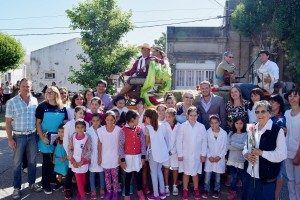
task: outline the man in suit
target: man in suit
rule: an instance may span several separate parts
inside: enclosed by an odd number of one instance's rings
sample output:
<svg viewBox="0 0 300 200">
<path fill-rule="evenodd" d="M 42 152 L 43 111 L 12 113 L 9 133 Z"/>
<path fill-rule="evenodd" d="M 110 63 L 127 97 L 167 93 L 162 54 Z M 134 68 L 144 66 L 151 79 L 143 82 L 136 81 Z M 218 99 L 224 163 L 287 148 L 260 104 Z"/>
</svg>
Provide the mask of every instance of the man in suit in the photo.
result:
<svg viewBox="0 0 300 200">
<path fill-rule="evenodd" d="M 200 114 L 199 115 L 197 121 L 203 124 L 208 130 L 210 127 L 209 120 L 209 116 L 213 114 L 215 114 L 219 115 L 221 122 L 221 126 L 225 131 L 226 124 L 226 120 L 225 103 L 223 97 L 221 97 L 212 93 L 211 92 L 210 87 L 211 89 L 211 85 L 209 81 L 202 81 L 200 84 L 201 95 L 197 96 L 196 97 L 194 101 L 193 105 L 197 107 Z"/>
</svg>

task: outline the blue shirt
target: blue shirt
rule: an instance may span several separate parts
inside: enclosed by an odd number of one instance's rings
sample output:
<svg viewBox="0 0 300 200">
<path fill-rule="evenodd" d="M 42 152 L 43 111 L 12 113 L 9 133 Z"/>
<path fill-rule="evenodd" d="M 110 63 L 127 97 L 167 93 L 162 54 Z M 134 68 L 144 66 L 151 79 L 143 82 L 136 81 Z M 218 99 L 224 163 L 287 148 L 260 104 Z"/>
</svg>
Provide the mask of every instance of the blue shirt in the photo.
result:
<svg viewBox="0 0 300 200">
<path fill-rule="evenodd" d="M 202 96 L 200 98 L 200 102 L 203 107 L 203 108 L 207 113 L 211 105 L 212 96 L 210 94 L 210 98 L 208 103 L 207 104 Z"/>
<path fill-rule="evenodd" d="M 38 102 L 36 98 L 32 96 L 30 96 L 28 106 L 25 102 L 21 97 L 22 96 L 18 95 L 13 98 L 7 101 L 6 108 L 6 113 L 5 117 L 8 118 L 12 118 L 12 127 L 13 131 L 31 131 L 35 129 L 36 127 L 36 120 L 35 115 L 36 109 L 38 105 Z"/>
</svg>

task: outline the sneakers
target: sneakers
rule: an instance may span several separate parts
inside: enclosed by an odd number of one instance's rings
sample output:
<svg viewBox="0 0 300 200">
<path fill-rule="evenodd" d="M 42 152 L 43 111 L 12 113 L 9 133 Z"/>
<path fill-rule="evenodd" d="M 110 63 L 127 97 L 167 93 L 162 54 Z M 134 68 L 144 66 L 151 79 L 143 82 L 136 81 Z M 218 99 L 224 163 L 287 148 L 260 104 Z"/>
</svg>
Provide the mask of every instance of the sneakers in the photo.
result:
<svg viewBox="0 0 300 200">
<path fill-rule="evenodd" d="M 100 190 L 100 198 L 103 199 L 105 198 L 105 191 L 104 190 Z"/>
<path fill-rule="evenodd" d="M 91 198 L 92 200 L 96 200 L 97 198 L 97 196 L 96 191 L 92 191 L 91 194 Z"/>
<path fill-rule="evenodd" d="M 237 196 L 237 195 L 236 191 L 231 191 L 228 197 L 227 196 L 227 200 L 234 200 Z"/>
<path fill-rule="evenodd" d="M 144 194 L 142 190 L 141 190 L 137 192 L 139 200 L 145 200 L 145 198 Z"/>
<path fill-rule="evenodd" d="M 149 187 L 145 184 L 143 187 L 143 190 L 144 194 L 148 195 L 151 191 L 150 191 Z"/>
<path fill-rule="evenodd" d="M 59 189 L 63 188 L 63 185 L 60 183 L 59 183 L 55 185 L 53 189 L 54 191 L 58 191 Z"/>
<path fill-rule="evenodd" d="M 45 188 L 44 191 L 45 194 L 52 194 L 52 190 L 49 186 L 49 188 Z"/>
<path fill-rule="evenodd" d="M 159 192 L 159 195 L 160 199 L 165 199 L 167 196 L 165 192 L 161 192 L 163 193 Z"/>
<path fill-rule="evenodd" d="M 107 200 L 111 200 L 112 194 L 112 192 L 107 192 L 104 199 Z"/>
<path fill-rule="evenodd" d="M 112 199 L 113 200 L 118 200 L 118 192 L 113 192 Z"/>
<path fill-rule="evenodd" d="M 66 200 L 70 200 L 72 197 L 71 190 L 69 189 L 64 189 L 64 193 L 65 197 Z"/>
<path fill-rule="evenodd" d="M 206 190 L 204 190 L 201 197 L 205 199 L 209 198 L 208 197 L 208 191 Z"/>
<path fill-rule="evenodd" d="M 200 200 L 200 194 L 199 189 L 194 189 L 194 196 L 195 200 Z"/>
<path fill-rule="evenodd" d="M 215 190 L 212 196 L 214 199 L 218 199 L 220 196 L 220 192 L 216 190 Z"/>
<path fill-rule="evenodd" d="M 183 191 L 183 200 L 188 200 L 188 191 L 189 190 L 185 189 Z"/>
<path fill-rule="evenodd" d="M 160 200 L 160 197 L 158 195 L 157 197 L 152 194 L 150 196 L 149 194 L 147 198 L 149 199 L 147 200 Z"/>
<path fill-rule="evenodd" d="M 170 196 L 170 192 L 168 184 L 167 186 L 166 184 L 165 189 L 166 196 Z"/>
<path fill-rule="evenodd" d="M 178 189 L 176 185 L 173 185 L 173 193 L 171 193 L 175 196 L 177 196 L 179 191 L 178 190 Z"/>
<path fill-rule="evenodd" d="M 29 185 L 29 189 L 33 191 L 38 192 L 42 191 L 42 187 L 36 183 L 32 183 L 34 184 Z"/>
<path fill-rule="evenodd" d="M 12 199 L 16 199 L 15 200 L 20 198 L 21 197 L 20 190 L 18 189 L 14 189 L 12 195 Z"/>
</svg>

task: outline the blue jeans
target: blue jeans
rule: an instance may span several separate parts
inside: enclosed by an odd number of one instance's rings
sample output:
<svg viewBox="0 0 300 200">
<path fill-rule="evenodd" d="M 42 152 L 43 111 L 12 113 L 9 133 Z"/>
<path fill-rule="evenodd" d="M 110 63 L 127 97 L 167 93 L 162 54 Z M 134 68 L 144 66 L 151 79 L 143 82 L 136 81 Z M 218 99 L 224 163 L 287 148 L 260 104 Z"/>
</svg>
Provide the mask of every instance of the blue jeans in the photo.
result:
<svg viewBox="0 0 300 200">
<path fill-rule="evenodd" d="M 236 85 L 240 87 L 242 94 L 243 98 L 246 100 L 250 100 L 251 96 L 250 98 L 250 93 L 252 89 L 256 88 L 259 86 L 249 83 L 237 83 L 233 84 Z"/>
<path fill-rule="evenodd" d="M 275 192 L 276 182 L 270 183 L 261 183 L 259 179 L 255 179 L 251 177 L 250 180 L 248 190 L 248 200 L 271 200 L 275 199 Z M 255 184 L 254 182 L 255 180 Z"/>
<path fill-rule="evenodd" d="M 207 192 L 208 191 L 210 190 L 210 181 L 212 172 L 205 172 L 205 175 L 204 188 Z M 215 179 L 214 190 L 216 191 L 220 191 L 220 175 L 219 173 L 215 173 Z"/>
<path fill-rule="evenodd" d="M 245 183 L 244 176 L 244 169 L 239 169 L 233 166 L 229 166 L 230 173 L 231 177 L 231 191 L 237 191 L 237 185 L 236 187 L 237 181 L 237 175 L 239 175 L 243 185 L 244 187 L 244 181 Z"/>
<path fill-rule="evenodd" d="M 104 190 L 105 188 L 105 181 L 104 172 L 89 172 L 90 183 L 90 187 L 92 192 L 96 190 L 95 178 L 96 174 L 99 174 L 100 188 L 100 190 Z"/>
<path fill-rule="evenodd" d="M 13 138 L 16 144 L 16 148 L 14 149 L 13 158 L 13 185 L 15 189 L 21 189 L 22 176 L 21 171 L 22 163 L 23 159 L 23 155 L 26 154 L 27 156 L 28 166 L 27 164 L 28 170 L 28 183 L 31 184 L 35 183 L 36 175 L 36 161 L 37 149 L 36 132 L 35 132 L 28 135 L 14 134 L 13 133 Z"/>
</svg>

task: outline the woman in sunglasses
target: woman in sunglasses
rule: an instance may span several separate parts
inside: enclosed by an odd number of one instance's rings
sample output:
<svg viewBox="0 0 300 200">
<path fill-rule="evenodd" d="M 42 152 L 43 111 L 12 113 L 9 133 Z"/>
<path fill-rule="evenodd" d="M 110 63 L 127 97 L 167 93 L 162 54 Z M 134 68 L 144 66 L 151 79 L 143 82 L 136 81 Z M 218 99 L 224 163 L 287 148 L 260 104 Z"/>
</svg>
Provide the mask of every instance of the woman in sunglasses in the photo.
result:
<svg viewBox="0 0 300 200">
<path fill-rule="evenodd" d="M 248 199 L 263 199 L 261 200 L 275 199 L 275 190 L 277 177 L 279 173 L 280 169 L 281 162 L 286 159 L 287 155 L 287 150 L 284 133 L 283 129 L 271 120 L 272 112 L 272 107 L 268 101 L 257 101 L 254 106 L 255 112 L 258 122 L 255 126 L 254 130 L 248 133 L 248 138 L 253 137 L 251 144 L 247 143 L 244 148 L 243 153 L 249 164 L 247 170 L 247 172 L 250 176 L 248 187 L 247 193 Z"/>
</svg>

